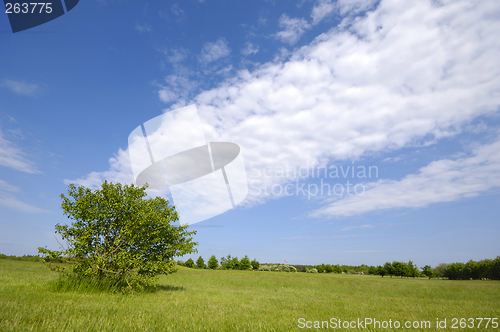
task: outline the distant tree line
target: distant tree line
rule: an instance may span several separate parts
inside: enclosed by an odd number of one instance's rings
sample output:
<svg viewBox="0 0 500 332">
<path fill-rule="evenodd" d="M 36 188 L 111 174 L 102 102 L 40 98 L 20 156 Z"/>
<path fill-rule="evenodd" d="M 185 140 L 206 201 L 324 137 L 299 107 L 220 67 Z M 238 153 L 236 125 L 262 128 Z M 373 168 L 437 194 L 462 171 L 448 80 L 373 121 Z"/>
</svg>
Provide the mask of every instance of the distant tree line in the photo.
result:
<svg viewBox="0 0 500 332">
<path fill-rule="evenodd" d="M 232 257 L 229 255 L 220 259 L 220 264 L 215 255 L 212 255 L 206 264 L 201 255 L 196 262 L 190 257 L 186 262 L 178 261 L 177 264 L 183 266 L 190 268 L 207 269 L 236 270 L 258 270 L 261 264 L 255 259 L 251 261 L 246 254 L 241 260 L 236 257 Z"/>
<path fill-rule="evenodd" d="M 31 261 L 41 261 L 42 259 L 38 256 L 29 255 L 17 256 L 12 255 L 12 256 L 7 255 L 3 254 L 0 254 L 0 259 L 10 259 L 14 260 Z"/>
<path fill-rule="evenodd" d="M 429 264 L 419 269 L 412 261 L 406 262 L 398 262 L 400 261 L 387 262 L 382 266 L 372 266 L 364 265 L 358 266 L 322 264 L 313 266 L 307 265 L 295 265 L 298 271 L 312 273 L 336 273 L 365 274 L 395 277 L 411 277 L 446 278 L 452 280 L 479 280 L 483 279 L 496 280 L 500 280 L 500 255 L 494 259 L 485 259 L 477 262 L 472 259 L 466 263 L 454 263 L 448 264 L 442 263 L 433 268 Z"/>
<path fill-rule="evenodd" d="M 206 264 L 201 255 L 196 262 L 190 258 L 186 262 L 178 261 L 178 265 L 190 268 L 206 269 L 267 271 L 290 272 L 363 274 L 375 275 L 405 278 L 411 277 L 446 278 L 452 280 L 480 280 L 484 279 L 493 280 L 500 280 L 500 255 L 494 259 L 486 259 L 478 261 L 470 260 L 466 263 L 455 262 L 450 264 L 442 263 L 433 268 L 429 264 L 419 269 L 412 261 L 406 262 L 398 262 L 400 261 L 387 262 L 382 266 L 369 266 L 364 264 L 359 266 L 322 264 L 313 266 L 307 265 L 271 264 L 266 263 L 262 264 L 255 259 L 250 261 L 247 255 L 240 259 L 230 255 L 220 258 L 220 264 L 215 255 L 212 255 Z M 38 256 L 27 255 L 21 256 L 11 256 L 0 254 L 0 259 L 8 259 L 30 261 L 40 261 L 43 259 Z"/>
</svg>

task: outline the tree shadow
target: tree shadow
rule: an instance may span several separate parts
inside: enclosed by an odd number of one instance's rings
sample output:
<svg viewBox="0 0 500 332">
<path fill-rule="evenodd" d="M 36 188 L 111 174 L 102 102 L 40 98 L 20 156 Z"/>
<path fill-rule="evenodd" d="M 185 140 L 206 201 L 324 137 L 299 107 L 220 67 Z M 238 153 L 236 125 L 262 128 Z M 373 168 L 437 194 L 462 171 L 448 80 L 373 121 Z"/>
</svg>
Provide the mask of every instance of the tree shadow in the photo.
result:
<svg viewBox="0 0 500 332">
<path fill-rule="evenodd" d="M 187 290 L 182 286 L 163 285 L 156 285 L 158 286 L 154 287 L 153 292 L 162 291 L 166 292 L 175 291 L 182 291 Z"/>
</svg>

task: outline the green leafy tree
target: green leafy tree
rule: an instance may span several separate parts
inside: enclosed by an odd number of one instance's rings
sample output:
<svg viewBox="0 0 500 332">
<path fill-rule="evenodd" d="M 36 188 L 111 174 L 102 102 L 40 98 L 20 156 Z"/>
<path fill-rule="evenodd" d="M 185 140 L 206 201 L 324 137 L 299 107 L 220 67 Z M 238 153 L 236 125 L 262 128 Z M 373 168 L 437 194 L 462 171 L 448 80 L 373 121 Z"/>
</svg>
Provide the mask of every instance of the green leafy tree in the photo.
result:
<svg viewBox="0 0 500 332">
<path fill-rule="evenodd" d="M 251 261 L 251 265 L 253 270 L 258 270 L 260 267 L 260 263 L 255 259 Z"/>
<path fill-rule="evenodd" d="M 229 253 L 226 257 L 222 257 L 221 260 L 221 267 L 226 270 L 233 269 L 233 259 Z"/>
<path fill-rule="evenodd" d="M 396 274 L 396 269 L 394 268 L 393 263 L 387 262 L 386 262 L 384 266 L 384 269 L 387 275 L 390 275 L 391 277 Z"/>
<path fill-rule="evenodd" d="M 407 265 L 407 267 L 406 272 L 408 277 L 412 277 L 413 278 L 418 277 L 420 276 L 420 272 L 417 266 L 410 260 L 406 265 Z"/>
<path fill-rule="evenodd" d="M 242 258 L 240 262 L 239 267 L 242 270 L 249 270 L 252 266 L 250 261 L 247 255 L 245 255 L 244 258 Z"/>
<path fill-rule="evenodd" d="M 431 266 L 427 265 L 425 265 L 422 269 L 422 274 L 426 276 L 430 279 L 435 276 L 434 271 Z"/>
<path fill-rule="evenodd" d="M 82 186 L 69 185 L 68 196 L 61 194 L 63 214 L 74 221 L 69 225 L 55 225 L 56 231 L 68 245 L 60 251 L 53 251 L 43 248 L 38 248 L 39 253 L 52 258 L 65 258 L 70 264 L 69 272 L 100 282 L 105 280 L 123 288 L 139 288 L 145 285 L 152 285 L 156 276 L 162 274 L 169 274 L 176 271 L 176 263 L 173 258 L 197 251 L 193 248 L 198 244 L 191 240 L 196 231 L 188 232 L 186 226 L 175 226 L 174 224 L 179 218 L 177 213 L 167 200 L 159 197 L 146 199 L 146 186 L 140 187 L 109 183 L 105 180 L 100 189 L 93 191 Z"/>
<path fill-rule="evenodd" d="M 232 260 L 232 269 L 237 270 L 241 269 L 241 265 L 239 260 L 238 257 L 234 257 Z"/>
<path fill-rule="evenodd" d="M 385 266 L 378 266 L 377 269 L 377 274 L 382 276 L 383 278 L 387 273 L 388 275 L 387 270 Z M 387 262 L 386 265 L 388 264 Z"/>
<path fill-rule="evenodd" d="M 209 260 L 208 263 L 208 268 L 211 269 L 217 269 L 218 267 L 218 260 L 217 260 L 215 255 L 212 255 Z"/>
<path fill-rule="evenodd" d="M 184 264 L 185 267 L 192 268 L 196 265 L 195 264 L 192 258 L 189 258 Z"/>
<path fill-rule="evenodd" d="M 443 278 L 445 275 L 446 269 L 448 265 L 449 264 L 444 263 L 440 263 L 439 265 L 434 268 L 434 271 L 437 278 Z"/>
<path fill-rule="evenodd" d="M 206 268 L 205 262 L 204 261 L 201 255 L 197 260 L 196 263 L 197 268 L 202 269 Z"/>
</svg>

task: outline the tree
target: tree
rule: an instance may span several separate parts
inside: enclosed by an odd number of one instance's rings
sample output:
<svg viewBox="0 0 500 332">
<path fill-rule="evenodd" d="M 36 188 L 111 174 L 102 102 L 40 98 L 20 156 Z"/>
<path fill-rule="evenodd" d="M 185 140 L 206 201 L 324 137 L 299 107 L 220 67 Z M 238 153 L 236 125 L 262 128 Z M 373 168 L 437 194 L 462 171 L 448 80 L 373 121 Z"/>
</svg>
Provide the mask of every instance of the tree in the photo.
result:
<svg viewBox="0 0 500 332">
<path fill-rule="evenodd" d="M 206 266 L 202 257 L 201 255 L 196 262 L 196 264 L 197 268 L 202 269 L 204 269 Z"/>
<path fill-rule="evenodd" d="M 208 268 L 211 269 L 217 269 L 218 267 L 218 262 L 215 255 L 212 255 L 209 260 L 208 263 Z"/>
<path fill-rule="evenodd" d="M 430 279 L 433 277 L 434 277 L 434 270 L 429 265 L 425 265 L 422 269 L 422 273 Z"/>
<path fill-rule="evenodd" d="M 412 278 L 418 277 L 420 276 L 420 272 L 417 266 L 410 260 L 407 264 L 407 276 L 410 277 L 414 277 Z"/>
<path fill-rule="evenodd" d="M 437 278 L 443 278 L 445 274 L 448 264 L 444 263 L 440 263 L 439 265 L 435 267 L 434 271 Z"/>
<path fill-rule="evenodd" d="M 387 268 L 383 266 L 378 266 L 377 269 L 377 274 L 381 275 L 383 278 L 387 273 Z M 391 264 L 390 263 L 386 263 L 386 265 L 387 267 L 387 264 Z"/>
<path fill-rule="evenodd" d="M 195 265 L 194 260 L 193 262 L 192 258 L 189 258 L 184 264 L 184 266 L 189 268 L 193 268 Z"/>
<path fill-rule="evenodd" d="M 105 180 L 100 189 L 93 191 L 82 186 L 76 187 L 72 184 L 69 185 L 68 196 L 61 194 L 63 213 L 74 221 L 69 225 L 55 225 L 56 232 L 66 241 L 67 247 L 59 251 L 53 251 L 43 248 L 38 248 L 39 253 L 54 257 L 65 258 L 70 264 L 69 272 L 100 282 L 109 282 L 113 285 L 128 289 L 139 288 L 145 285 L 152 285 L 157 275 L 174 273 L 177 269 L 174 257 L 196 252 L 196 243 L 191 240 L 196 231 L 187 232 L 188 225 L 180 226 L 173 225 L 179 218 L 177 213 L 167 200 L 159 197 L 147 199 L 146 186 L 141 187 L 109 183 Z M 55 267 L 54 269 L 63 270 L 63 268 Z"/>
<path fill-rule="evenodd" d="M 232 269 L 237 270 L 241 269 L 240 261 L 239 261 L 238 257 L 234 257 L 232 260 Z"/>
<path fill-rule="evenodd" d="M 251 265 L 253 270 L 258 270 L 260 267 L 260 263 L 255 259 L 251 261 Z"/>
<path fill-rule="evenodd" d="M 240 262 L 239 267 L 242 270 L 248 270 L 252 267 L 251 264 L 251 263 L 247 255 L 245 255 L 244 258 L 242 258 Z"/>
<path fill-rule="evenodd" d="M 229 253 L 227 256 L 228 257 L 222 257 L 221 260 L 221 267 L 226 270 L 227 268 L 228 270 L 233 268 L 233 259 Z"/>
<path fill-rule="evenodd" d="M 386 262 L 384 266 L 384 269 L 387 275 L 390 275 L 392 279 L 393 274 L 394 276 L 396 272 L 394 266 L 393 268 L 393 264 L 389 262 Z"/>
</svg>

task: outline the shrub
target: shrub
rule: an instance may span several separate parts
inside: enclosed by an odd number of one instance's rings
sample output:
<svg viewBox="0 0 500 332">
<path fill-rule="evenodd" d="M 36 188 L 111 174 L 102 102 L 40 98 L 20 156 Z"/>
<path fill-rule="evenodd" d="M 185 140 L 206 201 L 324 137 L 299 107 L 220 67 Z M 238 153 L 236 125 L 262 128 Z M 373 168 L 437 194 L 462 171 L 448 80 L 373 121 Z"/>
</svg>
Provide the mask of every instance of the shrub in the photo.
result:
<svg viewBox="0 0 500 332">
<path fill-rule="evenodd" d="M 259 270 L 260 266 L 260 263 L 255 259 L 251 261 L 251 265 L 253 270 Z"/>
<path fill-rule="evenodd" d="M 193 260 L 191 259 L 193 258 L 189 258 L 184 264 L 184 266 L 189 268 L 193 268 L 194 266 L 195 265 Z"/>
<path fill-rule="evenodd" d="M 245 257 L 241 259 L 239 266 L 240 269 L 243 270 L 250 270 L 252 267 L 251 263 L 246 254 Z"/>
<path fill-rule="evenodd" d="M 202 269 L 206 268 L 206 266 L 202 257 L 200 256 L 196 262 L 196 264 L 197 268 Z"/>
<path fill-rule="evenodd" d="M 105 180 L 100 189 L 93 191 L 82 186 L 76 188 L 73 184 L 69 185 L 68 196 L 60 195 L 62 202 L 61 206 L 66 216 L 74 221 L 69 225 L 55 225 L 56 231 L 67 242 L 67 247 L 60 251 L 52 251 L 45 248 L 38 248 L 39 254 L 48 255 L 48 259 L 60 259 L 65 256 L 70 262 L 69 268 L 58 266 L 52 267 L 51 263 L 46 263 L 49 268 L 60 271 L 64 270 L 79 275 L 83 278 L 94 279 L 98 282 L 108 280 L 117 286 L 127 284 L 126 290 L 140 289 L 144 286 L 153 285 L 156 277 L 161 274 L 168 274 L 176 272 L 176 263 L 172 258 L 197 251 L 193 248 L 197 245 L 191 238 L 196 232 L 187 232 L 188 226 L 175 226 L 174 224 L 179 218 L 177 213 L 167 200 L 159 197 L 147 199 L 146 186 L 140 187 L 109 183 Z"/>
<path fill-rule="evenodd" d="M 208 263 L 208 268 L 211 269 L 217 269 L 219 267 L 218 262 L 215 255 L 212 255 L 209 260 Z"/>
</svg>

